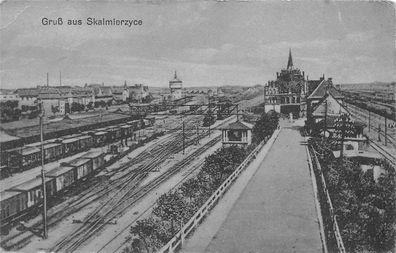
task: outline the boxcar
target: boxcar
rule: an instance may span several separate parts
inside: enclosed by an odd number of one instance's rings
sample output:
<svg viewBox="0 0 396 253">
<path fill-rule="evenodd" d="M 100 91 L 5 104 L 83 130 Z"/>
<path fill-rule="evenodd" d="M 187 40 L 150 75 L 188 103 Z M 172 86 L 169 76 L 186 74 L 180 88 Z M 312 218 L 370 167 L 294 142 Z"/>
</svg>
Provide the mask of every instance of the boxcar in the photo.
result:
<svg viewBox="0 0 396 253">
<path fill-rule="evenodd" d="M 62 140 L 63 150 L 63 151 L 64 156 L 67 156 L 77 152 L 78 150 L 79 152 L 79 139 L 77 138 L 66 138 Z"/>
<path fill-rule="evenodd" d="M 95 132 L 93 136 L 94 142 L 96 146 L 102 146 L 106 144 L 107 132 L 103 131 L 97 131 L 99 132 Z"/>
<path fill-rule="evenodd" d="M 40 164 L 41 158 L 41 151 L 39 148 L 35 147 L 23 147 L 21 148 L 17 148 L 9 151 L 8 156 L 8 163 L 10 168 L 14 168 L 17 170 L 23 170 L 23 168 Z"/>
<path fill-rule="evenodd" d="M 1 204 L 1 221 L 2 225 L 4 223 L 13 217 L 15 217 L 28 208 L 27 203 L 27 193 L 25 192 L 13 191 L 5 191 L 0 193 Z"/>
<path fill-rule="evenodd" d="M 26 192 L 27 194 L 27 208 L 29 208 L 39 204 L 42 202 L 42 178 L 38 177 L 16 186 L 13 187 L 9 190 L 15 191 Z M 55 185 L 53 179 L 47 179 L 46 182 L 46 190 L 47 196 L 53 196 L 56 191 Z"/>
<path fill-rule="evenodd" d="M 62 157 L 63 153 L 62 145 L 59 143 L 49 143 L 44 145 L 44 158 L 46 162 L 55 160 L 61 157 Z"/>
<path fill-rule="evenodd" d="M 94 171 L 102 167 L 105 163 L 104 156 L 105 158 L 105 153 L 98 151 L 99 152 L 92 151 L 82 156 L 81 158 L 89 159 L 92 160 L 92 167 L 93 171 Z"/>
<path fill-rule="evenodd" d="M 78 138 L 79 140 L 79 146 L 81 151 L 84 150 L 91 148 L 93 145 L 93 138 L 91 136 L 87 135 L 84 135 Z"/>
<path fill-rule="evenodd" d="M 50 178 L 54 178 L 55 182 L 56 192 L 60 192 L 64 190 L 69 186 L 73 184 L 76 180 L 76 169 L 75 167 L 67 166 L 60 166 L 46 174 L 46 176 Z"/>
<path fill-rule="evenodd" d="M 89 175 L 93 170 L 92 160 L 79 157 L 69 162 L 60 164 L 63 166 L 70 166 L 75 168 L 76 170 L 76 175 L 77 175 L 76 179 L 79 180 Z"/>
</svg>

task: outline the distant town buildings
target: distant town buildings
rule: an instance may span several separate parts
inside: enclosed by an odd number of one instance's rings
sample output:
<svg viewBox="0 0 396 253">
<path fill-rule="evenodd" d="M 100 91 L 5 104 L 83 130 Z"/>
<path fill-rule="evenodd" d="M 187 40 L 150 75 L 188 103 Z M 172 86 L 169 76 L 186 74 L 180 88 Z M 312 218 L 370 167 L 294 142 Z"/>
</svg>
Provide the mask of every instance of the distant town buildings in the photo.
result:
<svg viewBox="0 0 396 253">
<path fill-rule="evenodd" d="M 22 115 L 38 105 L 37 101 L 42 101 L 44 110 L 46 115 L 64 115 L 71 112 L 74 109 L 78 111 L 88 108 L 93 108 L 98 103 L 101 105 L 115 104 L 125 102 L 135 102 L 139 103 L 144 102 L 150 97 L 149 88 L 142 84 L 127 85 L 126 80 L 123 86 L 105 86 L 104 83 L 100 84 L 85 84 L 84 87 L 76 86 L 51 86 L 47 85 L 43 86 L 38 86 L 34 88 L 22 88 L 14 90 L 0 90 L 0 101 L 18 101 L 18 106 L 22 111 Z"/>
<path fill-rule="evenodd" d="M 10 90 L 0 90 L 0 101 L 18 100 L 20 99 L 18 95 L 14 91 Z"/>
</svg>

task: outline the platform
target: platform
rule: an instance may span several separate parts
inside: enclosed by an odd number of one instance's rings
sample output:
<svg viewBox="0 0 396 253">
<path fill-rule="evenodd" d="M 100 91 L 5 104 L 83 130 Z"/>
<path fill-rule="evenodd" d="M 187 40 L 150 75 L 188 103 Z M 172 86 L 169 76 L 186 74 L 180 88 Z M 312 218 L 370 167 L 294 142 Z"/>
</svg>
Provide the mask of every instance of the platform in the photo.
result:
<svg viewBox="0 0 396 253">
<path fill-rule="evenodd" d="M 181 252 L 318 252 L 322 252 L 322 245 L 311 179 L 307 162 L 306 150 L 304 144 L 304 138 L 299 135 L 298 126 L 285 123 L 275 142 L 253 176 L 245 185 L 236 183 L 231 188 L 211 213 L 188 240 Z M 235 196 L 238 191 L 241 187 L 239 197 Z M 224 220 L 217 226 L 219 220 Z M 226 208 L 228 204 L 230 208 Z"/>
</svg>

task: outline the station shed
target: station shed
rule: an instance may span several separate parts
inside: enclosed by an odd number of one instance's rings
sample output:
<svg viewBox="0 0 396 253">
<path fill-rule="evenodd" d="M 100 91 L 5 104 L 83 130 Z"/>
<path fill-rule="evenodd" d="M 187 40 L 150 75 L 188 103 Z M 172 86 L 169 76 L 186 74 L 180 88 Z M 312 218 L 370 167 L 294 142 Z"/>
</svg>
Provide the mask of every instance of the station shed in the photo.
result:
<svg viewBox="0 0 396 253">
<path fill-rule="evenodd" d="M 226 126 L 221 128 L 222 132 L 222 143 L 224 147 L 235 145 L 244 147 L 250 145 L 252 142 L 252 133 L 253 125 L 246 122 L 244 122 L 237 120 L 239 121 L 233 122 L 231 123 Z"/>
</svg>

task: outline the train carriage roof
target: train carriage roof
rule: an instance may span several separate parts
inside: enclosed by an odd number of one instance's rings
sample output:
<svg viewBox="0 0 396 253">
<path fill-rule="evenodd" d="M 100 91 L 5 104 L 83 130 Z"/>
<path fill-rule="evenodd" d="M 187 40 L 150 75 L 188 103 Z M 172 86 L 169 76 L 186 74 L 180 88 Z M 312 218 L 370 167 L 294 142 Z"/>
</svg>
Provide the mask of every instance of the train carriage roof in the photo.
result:
<svg viewBox="0 0 396 253">
<path fill-rule="evenodd" d="M 61 142 L 64 143 L 66 143 L 64 144 L 76 142 L 81 138 L 69 138 L 71 139 L 66 139 Z"/>
<path fill-rule="evenodd" d="M 0 193 L 0 201 L 4 201 L 5 200 L 13 197 L 19 194 L 21 194 L 21 192 L 17 191 L 4 191 Z"/>
<path fill-rule="evenodd" d="M 89 152 L 81 157 L 82 158 L 88 158 L 90 159 L 98 157 L 102 155 L 104 155 L 104 153 L 100 151 L 91 151 L 93 152 Z"/>
<path fill-rule="evenodd" d="M 22 155 L 27 155 L 40 152 L 42 151 L 37 147 L 32 147 L 28 146 L 26 147 L 22 147 L 9 150 L 7 151 L 10 152 L 14 152 L 18 153 Z"/>
<path fill-rule="evenodd" d="M 59 167 L 58 167 L 52 170 L 45 175 L 48 177 L 56 177 L 60 175 L 64 174 L 74 169 L 73 167 L 67 166 L 61 166 Z"/>
<path fill-rule="evenodd" d="M 80 166 L 89 162 L 87 159 L 82 159 L 84 158 L 80 157 L 78 158 L 77 158 L 69 162 L 63 163 L 66 165 L 76 167 Z"/>
<path fill-rule="evenodd" d="M 35 188 L 40 187 L 41 187 L 42 183 L 42 180 L 39 176 L 35 178 L 10 188 L 10 190 L 17 191 L 28 191 Z M 47 183 L 51 180 L 49 179 L 47 179 L 46 182 Z"/>
</svg>

